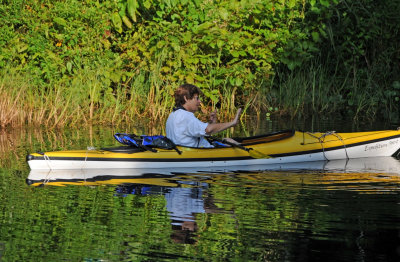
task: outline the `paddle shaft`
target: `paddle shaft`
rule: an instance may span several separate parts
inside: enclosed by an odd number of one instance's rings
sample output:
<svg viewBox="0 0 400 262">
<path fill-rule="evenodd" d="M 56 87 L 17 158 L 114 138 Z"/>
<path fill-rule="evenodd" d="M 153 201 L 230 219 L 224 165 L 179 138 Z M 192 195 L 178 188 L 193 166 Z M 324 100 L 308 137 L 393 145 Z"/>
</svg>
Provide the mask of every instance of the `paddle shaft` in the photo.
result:
<svg viewBox="0 0 400 262">
<path fill-rule="evenodd" d="M 254 148 L 249 148 L 245 147 L 242 145 L 234 143 L 229 141 L 212 138 L 217 141 L 231 146 L 234 147 L 238 148 L 247 152 L 248 152 L 251 157 L 259 159 L 262 158 L 270 158 L 270 156 L 263 153 L 259 151 L 252 149 Z"/>
<path fill-rule="evenodd" d="M 247 148 L 239 144 L 237 144 L 224 140 L 220 141 L 219 142 L 229 145 L 233 147 L 236 147 L 248 152 L 253 149 L 249 148 Z"/>
</svg>

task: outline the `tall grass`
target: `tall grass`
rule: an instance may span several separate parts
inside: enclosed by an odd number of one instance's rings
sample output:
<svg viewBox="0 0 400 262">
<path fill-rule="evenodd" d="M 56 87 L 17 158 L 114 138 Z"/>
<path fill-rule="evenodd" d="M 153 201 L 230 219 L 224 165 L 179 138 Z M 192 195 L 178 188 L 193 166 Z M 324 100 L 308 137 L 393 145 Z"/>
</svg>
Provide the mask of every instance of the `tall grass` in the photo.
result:
<svg viewBox="0 0 400 262">
<path fill-rule="evenodd" d="M 328 70 L 321 65 L 313 64 L 311 67 L 303 68 L 288 72 L 278 72 L 276 78 L 277 83 L 275 83 L 274 95 L 276 96 L 276 102 L 281 114 L 290 115 L 291 117 L 298 116 L 303 116 L 309 114 L 330 113 L 336 111 L 343 101 L 343 97 L 341 93 L 343 86 L 339 84 L 334 75 L 329 74 Z"/>
<path fill-rule="evenodd" d="M 333 113 L 336 116 L 350 117 L 356 120 L 374 119 L 379 115 L 384 118 L 395 120 L 399 118 L 399 114 L 396 103 L 399 101 L 400 89 L 400 84 L 396 81 L 393 83 L 387 83 L 385 79 L 381 79 L 377 73 L 379 66 L 359 69 L 354 68 L 345 74 L 339 71 L 333 72 L 321 63 L 313 63 L 308 67 L 301 68 L 291 71 L 278 71 L 271 94 L 272 100 L 279 109 L 278 112 L 282 115 L 288 115 L 292 117 L 305 117 L 313 115 L 325 117 L 332 116 Z"/>
<path fill-rule="evenodd" d="M 0 123 L 1 127 L 11 126 L 16 127 L 25 125 L 44 126 L 48 128 L 54 128 L 68 126 L 77 126 L 97 124 L 116 126 L 149 123 L 158 123 L 164 121 L 174 105 L 173 92 L 176 87 L 172 84 L 162 81 L 159 75 L 159 67 L 152 72 L 139 72 L 134 81 L 130 81 L 131 86 L 125 86 L 120 83 L 113 83 L 111 89 L 109 83 L 105 83 L 103 77 L 106 72 L 105 68 L 100 68 L 96 71 L 84 68 L 76 72 L 73 78 L 65 80 L 55 81 L 43 86 L 36 86 L 30 79 L 29 73 L 23 74 L 17 73 L 11 68 L 0 73 Z"/>
<path fill-rule="evenodd" d="M 31 75 L 18 73 L 11 68 L 0 72 L 0 127 L 32 125 L 49 128 L 72 127 L 96 125 L 121 126 L 143 125 L 154 126 L 149 133 L 162 133 L 165 121 L 174 105 L 173 94 L 176 86 L 161 76 L 160 63 L 150 72 L 138 71 L 128 86 L 118 82 L 110 84 L 104 81 L 104 75 L 108 72 L 106 67 L 99 66 L 97 70 L 84 68 L 77 70 L 73 78 L 50 82 L 39 87 L 31 80 Z M 235 104 L 237 91 L 228 85 L 220 84 L 216 102 L 206 102 L 201 113 L 206 122 L 208 113 L 218 108 L 219 118 L 222 122 L 228 120 L 235 112 L 235 108 L 240 106 L 255 112 L 259 117 L 263 109 L 271 106 L 278 108 L 277 112 L 282 115 L 297 116 L 303 117 L 312 115 L 323 116 L 339 115 L 344 116 L 351 116 L 355 119 L 372 119 L 379 114 L 389 117 L 398 116 L 396 101 L 399 94 L 395 90 L 400 89 L 400 84 L 396 83 L 386 89 L 381 87 L 373 70 L 353 70 L 346 75 L 333 73 L 321 64 L 315 63 L 309 67 L 283 72 L 278 71 L 271 89 L 268 83 L 260 83 L 260 87 L 255 87 L 253 94 L 238 100 L 247 102 L 244 106 Z M 210 90 L 215 90 L 210 78 Z M 261 93 L 255 90 L 265 90 Z"/>
<path fill-rule="evenodd" d="M 26 94 L 27 84 L 22 81 L 17 75 L 11 75 L 7 73 L 9 72 L 4 72 L 0 79 L 0 127 L 12 126 L 21 125 L 29 117 L 23 108 L 23 103 L 20 102 L 24 99 Z M 3 75 L 7 75 L 6 77 Z"/>
<path fill-rule="evenodd" d="M 116 124 L 124 119 L 112 117 L 124 110 L 116 100 L 118 99 L 122 100 L 120 87 L 115 89 L 116 96 L 109 90 L 105 90 L 99 78 L 99 73 L 86 70 L 77 73 L 73 80 L 67 81 L 61 81 L 49 83 L 45 86 L 35 86 L 29 79 L 29 74 L 24 75 L 15 73 L 10 69 L 0 73 L 0 94 L 2 98 L 0 102 L 0 123 L 1 127 L 10 126 L 21 126 L 26 124 L 37 125 L 42 125 L 50 128 L 66 126 L 75 126 L 84 124 L 103 123 Z"/>
</svg>

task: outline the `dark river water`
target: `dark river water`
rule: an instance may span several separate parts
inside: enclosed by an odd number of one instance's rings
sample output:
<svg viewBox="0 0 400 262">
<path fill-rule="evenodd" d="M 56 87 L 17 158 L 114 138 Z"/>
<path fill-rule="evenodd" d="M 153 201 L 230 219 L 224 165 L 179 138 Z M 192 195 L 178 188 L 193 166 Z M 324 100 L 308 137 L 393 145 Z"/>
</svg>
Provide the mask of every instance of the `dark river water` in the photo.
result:
<svg viewBox="0 0 400 262">
<path fill-rule="evenodd" d="M 141 126 L 119 128 L 95 127 L 84 129 L 48 130 L 35 128 L 16 130 L 0 130 L 0 261 L 248 261 L 400 261 L 400 161 L 393 157 L 342 161 L 316 162 L 295 165 L 243 168 L 235 171 L 213 170 L 114 170 L 30 172 L 24 157 L 30 152 L 44 150 L 77 149 L 118 145 L 111 135 L 116 132 L 161 133 L 163 128 Z M 351 121 L 318 119 L 303 121 L 264 120 L 250 121 L 235 130 L 234 135 L 253 135 L 290 128 L 311 131 L 335 131 L 340 132 L 395 129 L 397 125 L 389 123 L 366 122 L 355 124 Z"/>
</svg>

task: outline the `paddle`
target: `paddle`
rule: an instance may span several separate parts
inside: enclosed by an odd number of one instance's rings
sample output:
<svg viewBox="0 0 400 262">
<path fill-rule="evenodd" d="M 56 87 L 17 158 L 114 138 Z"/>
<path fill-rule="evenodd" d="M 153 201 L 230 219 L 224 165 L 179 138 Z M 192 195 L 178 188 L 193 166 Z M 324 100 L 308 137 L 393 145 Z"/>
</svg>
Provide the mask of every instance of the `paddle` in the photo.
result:
<svg viewBox="0 0 400 262">
<path fill-rule="evenodd" d="M 272 157 L 261 152 L 252 148 L 248 148 L 243 146 L 239 144 L 234 143 L 224 140 L 217 139 L 213 137 L 212 139 L 221 143 L 229 145 L 233 147 L 238 148 L 247 152 L 248 152 L 251 157 L 259 159 L 266 158 L 272 158 Z"/>
</svg>

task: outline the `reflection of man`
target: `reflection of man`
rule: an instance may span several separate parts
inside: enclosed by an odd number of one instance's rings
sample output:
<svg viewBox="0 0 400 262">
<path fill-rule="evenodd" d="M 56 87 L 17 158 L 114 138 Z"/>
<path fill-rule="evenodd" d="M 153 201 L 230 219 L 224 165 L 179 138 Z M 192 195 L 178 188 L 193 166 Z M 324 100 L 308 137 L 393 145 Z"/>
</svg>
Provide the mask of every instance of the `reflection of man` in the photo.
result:
<svg viewBox="0 0 400 262">
<path fill-rule="evenodd" d="M 204 209 L 202 197 L 202 188 L 181 188 L 169 188 L 165 194 L 165 196 L 167 203 L 167 209 L 170 213 L 172 220 L 181 221 L 194 221 L 195 218 L 193 214 L 200 213 L 205 213 Z"/>
<path fill-rule="evenodd" d="M 195 221 L 184 221 L 181 226 L 176 225 L 172 225 L 173 233 L 171 234 L 171 238 L 175 243 L 190 244 L 195 244 L 196 242 L 197 241 L 192 238 L 193 236 L 193 232 L 197 232 L 197 225 Z"/>
<path fill-rule="evenodd" d="M 171 219 L 171 223 L 173 232 L 171 235 L 172 240 L 177 243 L 193 244 L 197 242 L 192 238 L 193 233 L 197 231 L 196 214 L 202 213 L 206 213 L 203 197 L 203 190 L 207 188 L 208 184 L 207 183 L 192 181 L 176 181 L 179 186 L 177 187 L 167 187 L 167 188 L 155 186 L 148 186 L 135 184 L 123 185 L 117 187 L 116 191 L 118 195 L 125 196 L 128 194 L 142 195 L 155 194 L 163 194 L 166 200 L 166 207 Z"/>
<path fill-rule="evenodd" d="M 167 202 L 166 206 L 168 211 L 170 214 L 172 222 L 171 222 L 173 231 L 171 238 L 178 243 L 187 243 L 192 244 L 196 242 L 191 237 L 193 233 L 197 231 L 197 225 L 195 219 L 195 214 L 201 213 L 205 213 L 203 197 L 203 187 L 207 184 L 199 182 L 190 181 L 186 182 L 179 182 L 182 184 L 190 185 L 190 187 L 169 188 L 165 194 L 165 198 Z"/>
</svg>

